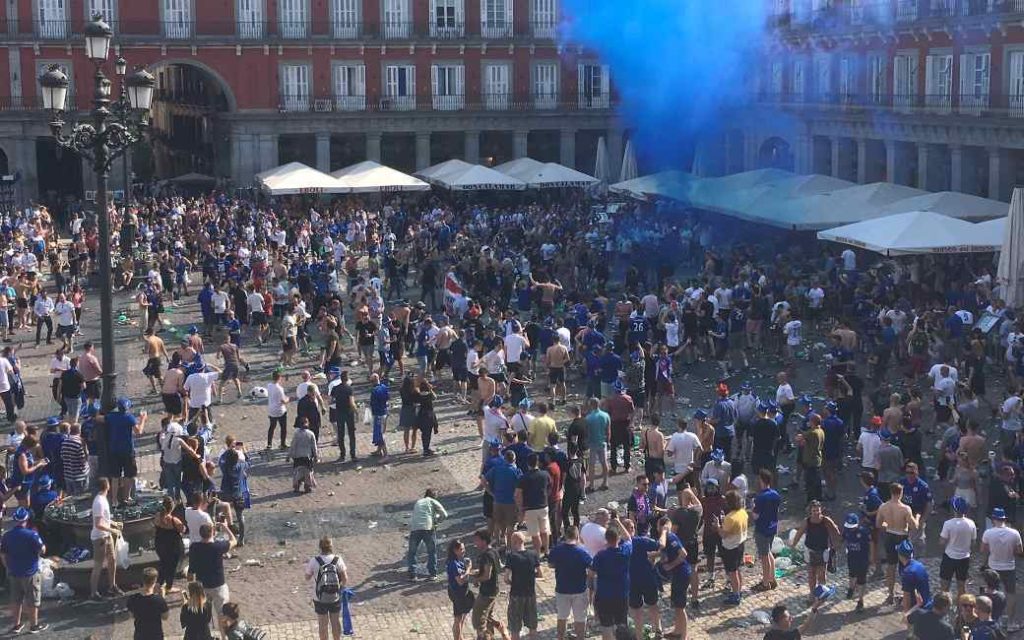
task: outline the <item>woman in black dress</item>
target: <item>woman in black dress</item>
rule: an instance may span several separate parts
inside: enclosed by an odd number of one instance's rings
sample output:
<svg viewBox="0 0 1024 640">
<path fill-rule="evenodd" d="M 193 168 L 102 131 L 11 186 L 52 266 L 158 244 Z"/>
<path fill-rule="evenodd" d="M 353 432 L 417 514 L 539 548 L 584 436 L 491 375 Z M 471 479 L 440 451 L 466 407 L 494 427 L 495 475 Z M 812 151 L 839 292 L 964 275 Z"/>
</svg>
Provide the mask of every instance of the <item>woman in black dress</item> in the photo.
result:
<svg viewBox="0 0 1024 640">
<path fill-rule="evenodd" d="M 158 585 L 164 597 L 173 592 L 173 582 L 180 561 L 184 554 L 184 549 L 182 537 L 186 528 L 181 520 L 174 515 L 175 501 L 169 496 L 164 496 L 162 503 L 162 508 L 155 520 L 155 528 L 154 549 L 159 559 L 159 568 Z"/>
<path fill-rule="evenodd" d="M 431 456 L 435 453 L 430 449 L 431 436 L 438 432 L 438 423 L 434 410 L 433 401 L 436 396 L 430 383 L 419 373 L 416 380 L 416 400 L 418 404 L 416 424 L 420 432 L 423 452 L 423 456 Z"/>
<path fill-rule="evenodd" d="M 180 623 L 184 633 L 184 640 L 212 640 L 211 628 L 212 614 L 212 608 L 210 602 L 206 599 L 205 591 L 200 583 L 193 581 L 188 584 L 186 601 L 180 612 Z"/>
<path fill-rule="evenodd" d="M 399 417 L 399 426 L 402 430 L 405 453 L 413 453 L 416 446 L 416 430 L 418 426 L 417 417 L 419 400 L 418 396 L 415 376 L 410 372 L 404 379 L 400 389 L 401 407 Z"/>
</svg>

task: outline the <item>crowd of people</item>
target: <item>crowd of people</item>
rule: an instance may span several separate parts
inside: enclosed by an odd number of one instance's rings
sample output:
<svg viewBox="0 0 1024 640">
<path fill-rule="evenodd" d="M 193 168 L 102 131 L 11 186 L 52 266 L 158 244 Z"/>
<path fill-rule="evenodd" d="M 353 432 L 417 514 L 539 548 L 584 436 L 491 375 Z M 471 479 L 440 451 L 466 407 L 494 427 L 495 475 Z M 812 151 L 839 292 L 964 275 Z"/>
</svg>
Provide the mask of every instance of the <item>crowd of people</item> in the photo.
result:
<svg viewBox="0 0 1024 640">
<path fill-rule="evenodd" d="M 469 540 L 453 539 L 439 564 L 435 531 L 447 515 L 443 497 L 428 487 L 413 508 L 406 565 L 412 581 L 421 544 L 429 579 L 447 579 L 455 639 L 462 639 L 467 616 L 478 638 L 535 636 L 539 624 L 536 581 L 553 569 L 559 640 L 573 623 L 576 637 L 584 637 L 591 611 L 605 639 L 630 632 L 687 638 L 690 611 L 720 592 L 716 569 L 723 567 L 726 607 L 779 587 L 775 562 L 780 543 L 805 556 L 811 614 L 836 594 L 828 572 L 845 554 L 849 580 L 846 593 L 862 616 L 869 580 L 884 579 L 887 607 L 897 602 L 917 636 L 992 638 L 1021 627 L 1015 601 L 1015 558 L 1023 552 L 1016 527 L 1024 461 L 1019 383 L 1024 383 L 1024 326 L 1000 300 L 1000 286 L 980 257 L 866 262 L 868 255 L 721 225 L 714 217 L 629 204 L 607 218 L 582 197 L 543 206 L 503 206 L 397 199 L 373 210 L 354 201 L 263 205 L 215 193 L 207 197 L 151 199 L 111 211 L 119 287 L 132 297 L 126 323 L 135 322 L 146 361 L 142 371 L 162 407 L 159 428 L 125 396 L 112 407 L 99 407 L 104 373 L 93 342 L 79 342 L 83 303 L 95 286 L 96 227 L 77 213 L 62 228 L 39 206 L 0 220 L 6 274 L 0 284 L 1 393 L 11 430 L 2 498 L 18 501 L 0 549 L 11 583 L 14 630 L 42 631 L 38 557 L 68 544 L 44 516 L 52 503 L 92 493 L 92 598 L 120 597 L 114 551 L 121 529 L 112 514 L 135 500 L 140 435 L 156 433 L 164 499 L 153 545 L 161 563 L 128 602 L 139 638 L 159 638 L 178 567 L 187 556 L 189 578 L 179 621 L 188 637 L 252 638 L 259 632 L 241 621 L 224 576 L 223 557 L 245 543 L 251 465 L 257 460 L 291 465 L 295 493 L 318 491 L 317 475 L 336 439 L 338 462 L 433 454 L 439 396 L 464 405 L 479 437 L 481 513 Z M 322 638 L 339 636 L 350 596 L 348 568 L 328 537 L 305 568 Z M 55 417 L 40 426 L 17 419 L 25 394 L 18 349 L 52 344 L 54 320 L 59 344 L 48 366 Z M 232 389 L 266 405 L 266 448 L 247 446 L 213 419 L 212 405 L 232 400 Z M 772 610 L 768 638 L 798 638 L 802 625 L 782 605 Z M 196 301 L 200 314 L 187 329 L 171 332 L 166 310 Z M 785 502 L 807 506 L 791 539 L 778 541 Z M 277 365 L 244 391 L 241 383 L 259 354 L 271 355 Z M 862 493 L 861 508 L 847 514 L 829 512 L 840 491 Z M 942 549 L 937 590 L 924 563 L 929 538 Z M 500 575 L 510 584 L 505 622 L 495 613 Z M 609 478 L 624 473 L 632 486 L 627 496 L 609 493 Z M 761 581 L 746 585 L 752 537 Z M 967 578 L 981 566 L 983 594 L 967 593 Z M 403 451 L 388 450 L 388 433 L 401 430 Z M 370 431 L 372 451 L 357 449 L 357 431 Z M 672 630 L 662 630 L 661 600 L 671 609 Z M 956 607 L 948 592 L 957 579 Z"/>
</svg>

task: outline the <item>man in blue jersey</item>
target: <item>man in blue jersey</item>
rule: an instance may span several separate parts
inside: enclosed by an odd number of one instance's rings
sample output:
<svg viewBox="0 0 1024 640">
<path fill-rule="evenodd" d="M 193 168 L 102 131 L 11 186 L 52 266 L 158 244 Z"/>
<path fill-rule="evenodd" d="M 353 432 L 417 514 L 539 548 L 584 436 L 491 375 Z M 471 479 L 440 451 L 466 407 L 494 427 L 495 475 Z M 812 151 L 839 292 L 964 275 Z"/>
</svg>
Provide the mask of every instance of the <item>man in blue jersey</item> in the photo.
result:
<svg viewBox="0 0 1024 640">
<path fill-rule="evenodd" d="M 573 524 L 565 528 L 563 541 L 551 549 L 548 559 L 549 564 L 554 568 L 555 578 L 555 601 L 557 616 L 557 640 L 565 640 L 568 620 L 571 612 L 576 639 L 585 637 L 587 611 L 589 606 L 587 588 L 587 571 L 592 565 L 592 557 L 579 542 L 579 528 Z"/>
<path fill-rule="evenodd" d="M 687 591 L 690 586 L 693 570 L 690 564 L 687 553 L 678 535 L 678 528 L 672 526 L 669 518 L 663 518 L 659 525 L 660 536 L 659 541 L 663 556 L 660 566 L 661 573 L 669 578 L 671 583 L 671 600 L 674 616 L 674 622 L 673 631 L 666 633 L 664 637 L 685 639 L 687 635 L 688 616 L 685 608 L 687 604 Z"/>
<path fill-rule="evenodd" d="M 660 580 L 656 570 L 651 561 L 651 554 L 656 553 L 662 548 L 658 540 L 644 535 L 636 536 L 636 523 L 630 519 L 622 521 L 626 531 L 631 537 L 628 543 L 631 547 L 629 562 L 629 609 L 636 629 L 644 629 L 645 615 L 656 635 L 660 635 L 661 631 L 660 617 L 657 606 L 660 588 Z"/>
<path fill-rule="evenodd" d="M 903 613 L 905 614 L 920 601 L 920 606 L 926 609 L 931 607 L 931 594 L 929 578 L 926 567 L 919 561 L 914 559 L 914 546 L 909 540 L 905 540 L 897 546 L 896 551 L 898 556 L 901 585 L 903 593 Z"/>
<path fill-rule="evenodd" d="M 859 516 L 855 513 L 849 513 L 846 518 L 843 530 L 843 537 L 846 545 L 849 582 L 847 593 L 847 599 L 851 599 L 856 591 L 858 595 L 858 600 L 855 612 L 860 613 L 864 611 L 863 599 L 865 594 L 868 569 L 870 562 L 871 538 L 871 529 L 866 519 Z"/>
</svg>

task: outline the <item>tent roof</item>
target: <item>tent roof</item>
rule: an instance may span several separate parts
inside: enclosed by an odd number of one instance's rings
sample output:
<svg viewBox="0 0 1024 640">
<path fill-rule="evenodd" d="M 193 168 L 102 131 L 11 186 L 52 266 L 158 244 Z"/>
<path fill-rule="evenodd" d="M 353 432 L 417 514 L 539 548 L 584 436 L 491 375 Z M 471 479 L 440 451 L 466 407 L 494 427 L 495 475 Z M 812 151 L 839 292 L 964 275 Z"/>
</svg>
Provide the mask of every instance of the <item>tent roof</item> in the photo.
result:
<svg viewBox="0 0 1024 640">
<path fill-rule="evenodd" d="M 419 179 L 373 161 L 367 160 L 338 170 L 330 174 L 353 192 L 402 191 L 425 191 L 430 189 L 430 185 Z"/>
<path fill-rule="evenodd" d="M 754 195 L 746 202 L 746 208 L 738 213 L 741 217 L 787 228 L 795 226 L 797 222 L 809 220 L 813 221 L 817 213 L 815 209 L 801 206 L 802 202 L 813 196 L 841 191 L 856 185 L 851 182 L 828 176 L 812 174 L 791 177 L 776 181 L 769 181 L 748 191 Z M 827 224 L 817 228 L 828 228 Z"/>
<path fill-rule="evenodd" d="M 190 172 L 168 179 L 166 182 L 173 184 L 208 184 L 216 182 L 216 177 L 194 172 Z"/>
<path fill-rule="evenodd" d="M 976 240 L 980 242 L 997 246 L 1002 246 L 1006 233 L 1009 217 L 1004 215 L 1004 217 L 995 219 L 980 223 L 975 224 L 977 235 Z"/>
<path fill-rule="evenodd" d="M 525 190 L 526 184 L 522 181 L 490 168 L 479 165 L 473 165 L 460 160 L 450 160 L 417 173 L 421 177 L 432 183 L 447 189 L 460 191 L 483 190 Z"/>
<path fill-rule="evenodd" d="M 271 195 L 283 195 L 327 193 L 346 193 L 351 190 L 342 185 L 336 178 L 298 162 L 293 162 L 256 174 L 256 178 Z"/>
<path fill-rule="evenodd" d="M 693 190 L 691 201 L 695 206 L 738 217 L 747 217 L 748 205 L 762 194 L 762 190 L 769 184 L 781 182 L 797 175 L 790 172 L 777 169 L 759 169 L 731 175 L 701 180 Z"/>
<path fill-rule="evenodd" d="M 818 232 L 817 238 L 864 248 L 890 256 L 901 255 L 996 251 L 998 248 L 980 241 L 980 236 L 974 224 L 930 211 L 911 211 L 873 219 Z"/>
<path fill-rule="evenodd" d="M 678 170 L 669 170 L 617 183 L 609 186 L 610 191 L 635 197 L 642 198 L 652 195 L 684 201 L 688 201 L 690 192 L 699 179 L 692 175 Z"/>
<path fill-rule="evenodd" d="M 522 158 L 495 167 L 496 171 L 525 182 L 528 187 L 535 188 L 584 187 L 600 182 L 595 178 L 583 173 L 556 163 L 541 163 L 529 158 Z"/>
<path fill-rule="evenodd" d="M 882 213 L 896 213 L 910 211 L 930 211 L 948 216 L 964 219 L 980 219 L 1006 216 L 1010 207 L 1007 203 L 958 192 L 944 191 L 945 192 L 930 193 L 896 201 L 882 208 Z"/>
</svg>

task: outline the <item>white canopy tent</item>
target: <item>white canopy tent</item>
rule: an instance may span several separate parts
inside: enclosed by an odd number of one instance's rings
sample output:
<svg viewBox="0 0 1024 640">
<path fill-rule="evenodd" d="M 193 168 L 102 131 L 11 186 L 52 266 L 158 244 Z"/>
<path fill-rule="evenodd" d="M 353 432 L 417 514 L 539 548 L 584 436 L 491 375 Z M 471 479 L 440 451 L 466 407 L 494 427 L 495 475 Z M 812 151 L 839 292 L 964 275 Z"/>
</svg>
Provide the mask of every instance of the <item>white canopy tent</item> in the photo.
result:
<svg viewBox="0 0 1024 640">
<path fill-rule="evenodd" d="M 695 186 L 691 195 L 691 201 L 694 206 L 736 217 L 744 217 L 748 204 L 759 196 L 768 184 L 785 180 L 794 177 L 793 173 L 777 169 L 760 169 L 719 177 L 702 179 Z"/>
<path fill-rule="evenodd" d="M 1009 220 L 1009 216 L 980 223 L 975 223 L 976 230 L 978 234 L 977 238 L 981 241 L 995 245 L 1002 246 L 1006 233 Z"/>
<path fill-rule="evenodd" d="M 817 238 L 863 248 L 889 256 L 983 252 L 999 250 L 997 246 L 987 245 L 977 242 L 978 233 L 975 225 L 966 221 L 928 211 L 916 211 L 901 213 L 846 225 L 818 233 Z"/>
<path fill-rule="evenodd" d="M 596 178 L 556 163 L 544 163 L 528 158 L 522 158 L 497 166 L 494 170 L 522 181 L 530 188 L 544 189 L 549 188 L 578 188 L 591 186 L 599 182 Z"/>
<path fill-rule="evenodd" d="M 299 162 L 292 162 L 260 173 L 255 176 L 257 183 L 268 193 L 275 196 L 284 195 L 349 193 L 351 189 L 341 184 L 336 178 Z"/>
<path fill-rule="evenodd" d="M 997 217 L 1003 217 L 1007 215 L 1008 207 L 1007 203 L 958 192 L 946 191 L 926 194 L 895 201 L 881 209 L 881 214 L 899 213 L 909 211 L 928 211 L 962 219 L 975 220 L 982 220 Z"/>
<path fill-rule="evenodd" d="M 756 196 L 747 201 L 744 210 L 736 212 L 740 217 L 783 228 L 827 228 L 832 225 L 817 223 L 818 210 L 801 205 L 812 196 L 836 192 L 855 186 L 855 183 L 828 176 L 812 174 L 795 176 L 781 180 L 767 182 L 755 189 Z"/>
<path fill-rule="evenodd" d="M 638 177 L 638 169 L 635 150 L 632 140 L 627 140 L 623 156 L 619 179 L 620 182 L 628 181 Z"/>
<path fill-rule="evenodd" d="M 896 184 L 880 182 L 862 185 L 857 185 L 796 199 L 784 207 L 779 217 L 780 225 L 795 229 L 819 230 L 879 217 L 886 215 L 881 208 L 897 201 L 918 196 L 927 195 L 927 192 Z"/>
<path fill-rule="evenodd" d="M 1024 303 L 1024 278 L 1021 271 L 1024 266 L 1024 189 L 1014 188 L 1009 210 L 1009 215 L 1004 225 L 1005 232 L 1003 238 L 997 274 L 998 281 L 1002 288 L 1002 296 L 1008 307 L 1016 307 Z"/>
<path fill-rule="evenodd" d="M 594 177 L 603 183 L 608 184 L 612 179 L 609 154 L 605 137 L 601 136 L 598 141 L 595 160 Z"/>
<path fill-rule="evenodd" d="M 523 181 L 512 177 L 490 168 L 479 165 L 473 165 L 460 160 L 450 160 L 420 171 L 416 175 L 439 187 L 455 191 L 500 190 L 524 190 L 527 186 Z"/>
<path fill-rule="evenodd" d="M 685 172 L 674 170 L 669 170 L 617 183 L 609 186 L 609 191 L 641 199 L 653 196 L 668 198 L 685 202 L 689 200 L 689 193 L 697 182 L 695 177 Z"/>
<path fill-rule="evenodd" d="M 387 191 L 427 191 L 431 188 L 429 184 L 419 179 L 373 161 L 368 160 L 338 170 L 330 174 L 354 193 L 361 193 Z"/>
</svg>

